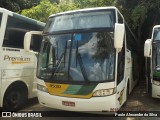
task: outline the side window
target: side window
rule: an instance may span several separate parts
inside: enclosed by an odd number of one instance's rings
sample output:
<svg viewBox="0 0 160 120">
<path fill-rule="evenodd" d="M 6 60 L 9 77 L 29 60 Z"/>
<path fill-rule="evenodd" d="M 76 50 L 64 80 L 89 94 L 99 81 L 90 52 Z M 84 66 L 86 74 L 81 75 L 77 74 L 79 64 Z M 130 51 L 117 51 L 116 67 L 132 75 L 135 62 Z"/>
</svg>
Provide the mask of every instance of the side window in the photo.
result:
<svg viewBox="0 0 160 120">
<path fill-rule="evenodd" d="M 0 26 L 1 26 L 2 14 L 1 12 L 0 15 Z"/>
<path fill-rule="evenodd" d="M 118 54 L 118 64 L 117 77 L 117 85 L 123 80 L 124 76 L 125 62 L 125 44 L 123 44 L 123 47 L 121 52 L 119 53 Z"/>
<path fill-rule="evenodd" d="M 123 23 L 123 19 L 121 15 L 118 13 L 118 23 L 122 23 L 121 24 Z"/>
<path fill-rule="evenodd" d="M 42 44 L 42 48 L 44 49 L 41 49 L 41 54 L 39 54 L 39 57 L 41 61 L 38 62 L 40 62 L 40 66 L 41 64 L 43 68 L 46 67 L 46 66 L 49 62 L 49 56 L 50 44 L 47 42 L 43 41 Z"/>
<path fill-rule="evenodd" d="M 28 21 L 17 17 L 9 16 L 8 15 L 8 19 L 6 28 L 5 35 L 3 43 L 3 47 L 6 47 L 19 48 L 23 49 L 23 46 L 24 36 L 26 32 L 34 30 L 39 30 L 38 25 L 37 27 L 34 23 L 28 22 Z M 39 43 L 35 43 L 34 43 L 34 45 L 36 44 L 38 47 Z M 35 41 L 38 42 L 38 41 L 39 40 Z"/>
</svg>

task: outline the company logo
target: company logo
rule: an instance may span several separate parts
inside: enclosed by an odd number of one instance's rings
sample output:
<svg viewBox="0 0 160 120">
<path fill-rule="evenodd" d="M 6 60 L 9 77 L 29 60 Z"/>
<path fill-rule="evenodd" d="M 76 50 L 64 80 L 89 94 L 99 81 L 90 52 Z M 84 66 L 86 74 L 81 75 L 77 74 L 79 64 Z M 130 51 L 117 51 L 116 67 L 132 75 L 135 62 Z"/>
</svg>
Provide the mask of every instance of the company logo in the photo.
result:
<svg viewBox="0 0 160 120">
<path fill-rule="evenodd" d="M 2 112 L 2 117 L 11 117 L 11 112 Z"/>
<path fill-rule="evenodd" d="M 5 55 L 4 57 L 4 61 L 8 61 L 7 60 L 12 62 L 12 64 L 17 64 L 30 63 L 31 61 L 31 59 L 29 58 L 25 58 L 21 56 L 22 57 L 10 57 L 9 55 Z"/>
</svg>

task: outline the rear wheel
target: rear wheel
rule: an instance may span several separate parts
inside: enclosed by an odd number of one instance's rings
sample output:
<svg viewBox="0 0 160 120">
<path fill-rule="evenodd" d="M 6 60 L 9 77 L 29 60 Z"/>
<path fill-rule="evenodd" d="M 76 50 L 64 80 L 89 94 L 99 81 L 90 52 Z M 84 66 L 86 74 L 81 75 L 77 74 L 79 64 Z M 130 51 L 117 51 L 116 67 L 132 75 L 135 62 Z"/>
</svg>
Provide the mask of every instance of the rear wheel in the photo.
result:
<svg viewBox="0 0 160 120">
<path fill-rule="evenodd" d="M 12 111 L 16 111 L 20 109 L 25 103 L 27 99 L 27 92 L 22 89 L 22 88 L 15 86 L 11 87 L 7 90 L 7 91 L 4 97 L 3 104 L 4 111 L 5 110 Z"/>
</svg>

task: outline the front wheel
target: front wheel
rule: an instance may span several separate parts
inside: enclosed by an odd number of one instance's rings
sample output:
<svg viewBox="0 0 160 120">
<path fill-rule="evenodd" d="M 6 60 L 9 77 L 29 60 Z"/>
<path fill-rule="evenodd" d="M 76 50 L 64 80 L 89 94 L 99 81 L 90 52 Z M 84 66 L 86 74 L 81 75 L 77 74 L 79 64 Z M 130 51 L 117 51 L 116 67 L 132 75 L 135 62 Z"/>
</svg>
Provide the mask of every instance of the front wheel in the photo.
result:
<svg viewBox="0 0 160 120">
<path fill-rule="evenodd" d="M 27 92 L 26 92 L 22 89 L 18 87 L 12 87 L 8 89 L 4 97 L 3 104 L 3 106 L 4 110 L 11 111 L 16 111 L 20 109 L 25 103 L 27 99 Z"/>
</svg>

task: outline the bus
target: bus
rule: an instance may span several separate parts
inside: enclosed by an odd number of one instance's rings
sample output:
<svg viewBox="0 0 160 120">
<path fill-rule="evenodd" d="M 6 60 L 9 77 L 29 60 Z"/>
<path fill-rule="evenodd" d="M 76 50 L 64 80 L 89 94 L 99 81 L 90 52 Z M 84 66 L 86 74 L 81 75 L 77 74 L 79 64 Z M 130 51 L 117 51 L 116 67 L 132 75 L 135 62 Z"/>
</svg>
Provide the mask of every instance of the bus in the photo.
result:
<svg viewBox="0 0 160 120">
<path fill-rule="evenodd" d="M 145 42 L 144 49 L 144 55 L 146 58 L 146 70 L 145 74 L 147 86 L 147 90 L 151 97 L 156 98 L 160 98 L 160 91 L 159 93 L 160 89 L 160 25 L 155 25 L 157 26 L 154 26 L 152 31 L 152 35 L 151 39 L 147 39 Z"/>
<path fill-rule="evenodd" d="M 122 15 L 116 7 L 106 7 L 90 8 L 70 11 L 54 14 L 49 17 L 42 35 L 43 38 L 38 59 L 37 72 L 37 78 L 38 100 L 41 105 L 57 109 L 71 111 L 95 111 L 106 112 L 119 110 L 126 102 L 129 94 L 130 94 L 137 82 L 139 77 L 138 73 L 138 42 L 127 25 Z M 30 52 L 30 38 L 34 35 L 33 31 L 26 33 L 24 41 L 25 50 Z"/>
<path fill-rule="evenodd" d="M 0 107 L 5 110 L 10 111 L 15 111 L 21 108 L 27 100 L 28 98 L 32 98 L 37 96 L 36 91 L 36 83 L 34 82 L 36 69 L 37 60 L 36 56 L 32 54 L 27 52 L 23 50 L 24 37 L 25 33 L 32 30 L 36 30 L 40 31 L 44 29 L 45 24 L 18 14 L 7 10 L 3 8 L 0 8 L 0 62 Z M 38 42 L 32 41 L 31 45 L 33 50 L 38 51 L 40 47 L 41 42 L 39 40 Z"/>
</svg>

